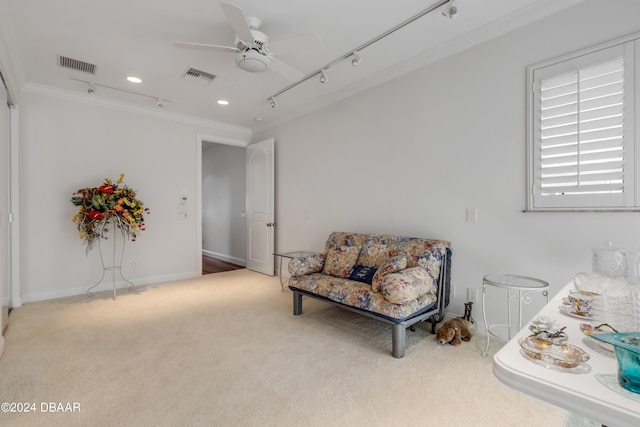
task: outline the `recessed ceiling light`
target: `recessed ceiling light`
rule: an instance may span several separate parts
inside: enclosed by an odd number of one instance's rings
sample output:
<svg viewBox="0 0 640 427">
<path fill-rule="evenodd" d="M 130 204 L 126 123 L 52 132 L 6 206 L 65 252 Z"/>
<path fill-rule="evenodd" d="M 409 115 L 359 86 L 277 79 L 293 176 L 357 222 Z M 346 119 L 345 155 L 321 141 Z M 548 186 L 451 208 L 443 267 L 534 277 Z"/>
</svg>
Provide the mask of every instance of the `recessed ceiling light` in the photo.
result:
<svg viewBox="0 0 640 427">
<path fill-rule="evenodd" d="M 228 105 L 229 103 L 229 101 L 222 99 L 221 99 L 216 102 L 220 105 Z"/>
<path fill-rule="evenodd" d="M 139 78 L 134 76 L 128 76 L 127 79 L 129 82 L 136 83 L 140 83 L 143 81 Z"/>
</svg>

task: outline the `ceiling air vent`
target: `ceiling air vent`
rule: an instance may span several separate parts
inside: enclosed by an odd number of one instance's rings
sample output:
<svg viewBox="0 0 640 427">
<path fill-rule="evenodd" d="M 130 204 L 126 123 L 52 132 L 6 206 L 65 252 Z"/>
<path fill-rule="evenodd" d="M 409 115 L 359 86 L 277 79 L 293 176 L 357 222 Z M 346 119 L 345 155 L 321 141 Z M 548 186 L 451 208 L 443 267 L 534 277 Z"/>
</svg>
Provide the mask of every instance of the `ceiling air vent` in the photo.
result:
<svg viewBox="0 0 640 427">
<path fill-rule="evenodd" d="M 94 74 L 97 67 L 95 64 L 93 64 L 79 60 L 59 55 L 58 54 L 58 65 L 62 67 L 72 69 L 78 71 Z"/>
<path fill-rule="evenodd" d="M 195 80 L 204 82 L 208 85 L 216 76 L 216 75 L 192 68 L 189 68 L 186 72 L 183 77 L 190 80 Z"/>
</svg>

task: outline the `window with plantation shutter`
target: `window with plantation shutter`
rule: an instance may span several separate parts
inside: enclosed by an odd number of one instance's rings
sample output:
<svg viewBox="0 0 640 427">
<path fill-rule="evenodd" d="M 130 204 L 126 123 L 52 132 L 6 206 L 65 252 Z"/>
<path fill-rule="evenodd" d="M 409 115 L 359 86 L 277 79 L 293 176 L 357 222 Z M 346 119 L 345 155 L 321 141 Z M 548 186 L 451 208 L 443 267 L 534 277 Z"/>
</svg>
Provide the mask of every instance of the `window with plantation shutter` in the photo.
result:
<svg viewBox="0 0 640 427">
<path fill-rule="evenodd" d="M 529 185 L 528 209 L 535 210 L 623 210 L 637 209 L 640 201 L 636 196 L 636 173 L 637 163 L 635 134 L 635 95 L 634 68 L 636 41 L 632 39 L 606 47 L 530 68 L 529 73 L 530 94 L 528 127 Z"/>
</svg>

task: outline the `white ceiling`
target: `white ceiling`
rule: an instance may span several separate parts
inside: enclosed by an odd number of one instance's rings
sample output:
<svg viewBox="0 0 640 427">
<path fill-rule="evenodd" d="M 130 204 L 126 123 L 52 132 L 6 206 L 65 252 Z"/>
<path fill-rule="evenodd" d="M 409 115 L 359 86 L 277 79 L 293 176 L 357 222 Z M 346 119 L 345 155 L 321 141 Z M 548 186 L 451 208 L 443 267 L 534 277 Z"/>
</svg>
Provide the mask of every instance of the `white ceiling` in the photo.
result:
<svg viewBox="0 0 640 427">
<path fill-rule="evenodd" d="M 177 47 L 174 41 L 184 41 L 233 46 L 234 32 L 217 0 L 0 0 L 0 24 L 19 86 L 34 91 L 56 92 L 89 98 L 88 85 L 73 78 L 97 83 L 94 99 L 156 110 L 157 97 L 164 100 L 163 114 L 183 115 L 250 128 L 256 130 L 326 104 L 410 71 L 468 47 L 576 4 L 583 0 L 455 0 L 459 11 L 457 19 L 448 19 L 441 14 L 447 3 L 361 51 L 361 65 L 352 68 L 350 60 L 340 62 L 327 69 L 328 82 L 322 85 L 316 75 L 275 98 L 278 106 L 272 109 L 268 99 L 292 83 L 270 70 L 263 73 L 249 73 L 235 67 L 235 54 Z M 273 42 L 315 32 L 322 41 L 307 48 L 276 56 L 307 76 L 440 1 L 409 0 L 395 1 L 349 0 L 314 2 L 295 0 L 231 0 L 248 15 L 261 18 L 261 29 Z M 58 54 L 97 65 L 95 75 L 58 66 Z M 217 75 L 211 83 L 182 77 L 190 67 Z M 137 85 L 126 81 L 128 75 L 139 76 L 144 81 Z M 149 95 L 143 96 L 99 86 L 104 85 Z M 218 106 L 215 101 L 222 98 L 231 102 L 227 107 Z"/>
</svg>

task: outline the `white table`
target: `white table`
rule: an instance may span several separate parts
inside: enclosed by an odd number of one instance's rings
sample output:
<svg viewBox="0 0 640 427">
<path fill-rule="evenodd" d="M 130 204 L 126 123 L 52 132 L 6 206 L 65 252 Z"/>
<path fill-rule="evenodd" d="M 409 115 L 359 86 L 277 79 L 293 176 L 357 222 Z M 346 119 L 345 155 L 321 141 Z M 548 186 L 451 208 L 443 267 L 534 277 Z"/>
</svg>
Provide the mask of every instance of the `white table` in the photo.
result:
<svg viewBox="0 0 640 427">
<path fill-rule="evenodd" d="M 518 301 L 518 330 L 522 329 L 522 305 L 531 303 L 530 295 L 534 293 L 540 293 L 546 297 L 547 304 L 549 301 L 549 296 L 548 292 L 549 284 L 545 281 L 531 277 L 508 274 L 490 274 L 483 277 L 482 294 L 482 307 L 483 317 L 486 334 L 486 347 L 481 355 L 486 356 L 490 345 L 490 337 L 493 336 L 500 339 L 492 330 L 496 328 L 506 328 L 508 333 L 508 338 L 511 339 L 511 333 L 513 325 L 511 317 L 511 301 Z M 507 292 L 506 297 L 508 317 L 506 324 L 496 324 L 488 325 L 486 313 L 487 313 L 485 303 L 488 286 L 505 289 Z"/>
<path fill-rule="evenodd" d="M 573 286 L 571 281 L 537 314 L 551 316 L 558 321 L 558 326 L 566 326 L 565 332 L 569 335 L 569 344 L 577 346 L 588 352 L 591 358 L 587 363 L 590 373 L 571 373 L 561 368 L 547 368 L 525 358 L 521 353 L 518 339 L 530 335 L 529 323 L 494 356 L 493 373 L 500 381 L 517 390 L 598 422 L 609 427 L 640 427 L 640 394 L 635 394 L 620 388 L 621 392 L 616 392 L 602 383 L 596 376 L 617 377 L 617 361 L 598 345 L 595 340 L 584 335 L 579 328 L 580 323 L 589 322 L 582 319 L 576 318 L 560 313 L 558 308 L 562 304 L 562 300 Z"/>
</svg>

